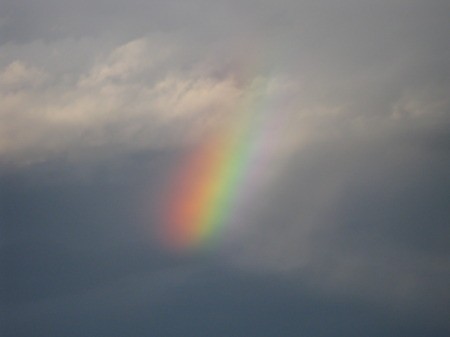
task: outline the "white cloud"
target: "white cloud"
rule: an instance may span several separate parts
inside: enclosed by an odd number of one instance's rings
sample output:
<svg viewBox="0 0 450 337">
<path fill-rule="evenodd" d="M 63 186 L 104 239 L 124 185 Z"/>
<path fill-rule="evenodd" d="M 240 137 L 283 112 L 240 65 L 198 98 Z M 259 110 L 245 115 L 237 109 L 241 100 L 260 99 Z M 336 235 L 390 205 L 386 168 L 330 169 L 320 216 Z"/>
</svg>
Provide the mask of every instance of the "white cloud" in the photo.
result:
<svg viewBox="0 0 450 337">
<path fill-rule="evenodd" d="M 157 73 L 170 53 L 170 48 L 153 44 L 147 39 L 138 39 L 120 46 L 82 73 L 70 76 L 52 73 L 29 66 L 20 61 L 15 61 L 6 66 L 2 73 L 0 96 L 2 100 L 0 111 L 1 126 L 0 135 L 0 154 L 4 157 L 9 157 L 27 161 L 69 151 L 75 147 L 87 148 L 106 145 L 110 143 L 121 144 L 126 147 L 158 147 L 181 135 L 167 130 L 189 120 L 183 127 L 185 135 L 193 130 L 204 127 L 205 120 L 214 118 L 231 110 L 238 99 L 242 89 L 230 78 L 217 79 L 207 75 L 190 72 L 172 71 L 165 73 Z"/>
<path fill-rule="evenodd" d="M 45 73 L 41 70 L 35 67 L 29 66 L 20 61 L 16 60 L 9 64 L 0 74 L 0 86 L 3 91 L 20 90 L 18 89 L 29 88 L 35 86 L 42 83 L 46 77 Z"/>
</svg>

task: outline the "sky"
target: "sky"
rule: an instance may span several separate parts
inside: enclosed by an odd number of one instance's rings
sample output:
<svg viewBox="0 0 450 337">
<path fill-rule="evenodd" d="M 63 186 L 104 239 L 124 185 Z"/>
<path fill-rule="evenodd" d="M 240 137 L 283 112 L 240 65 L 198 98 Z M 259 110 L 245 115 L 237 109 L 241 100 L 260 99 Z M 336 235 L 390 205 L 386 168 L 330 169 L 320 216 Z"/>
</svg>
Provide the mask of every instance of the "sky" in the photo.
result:
<svg viewBox="0 0 450 337">
<path fill-rule="evenodd" d="M 450 79 L 449 2 L 445 0 L 306 0 L 130 1 L 0 0 L 0 335 L 5 337 L 166 336 L 448 336 L 450 332 L 450 179 Z"/>
</svg>

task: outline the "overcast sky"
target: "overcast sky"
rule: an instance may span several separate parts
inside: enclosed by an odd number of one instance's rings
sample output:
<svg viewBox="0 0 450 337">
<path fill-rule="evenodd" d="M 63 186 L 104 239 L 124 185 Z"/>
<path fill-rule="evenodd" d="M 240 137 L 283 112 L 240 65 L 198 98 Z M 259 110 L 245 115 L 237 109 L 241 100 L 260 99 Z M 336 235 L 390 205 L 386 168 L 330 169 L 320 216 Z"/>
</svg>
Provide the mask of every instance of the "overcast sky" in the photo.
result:
<svg viewBox="0 0 450 337">
<path fill-rule="evenodd" d="M 450 336 L 450 271 L 450 2 L 446 0 L 315 0 L 173 1 L 111 0 L 0 0 L 0 173 L 1 335 L 6 337 L 175 336 Z M 240 125 L 250 111 L 256 118 L 244 125 L 253 131 L 251 156 L 233 201 L 240 207 L 226 219 L 213 244 L 187 252 L 174 251 L 162 244 L 156 233 L 161 227 L 161 208 L 176 173 L 188 165 L 185 158 L 223 130 L 225 124 Z"/>
</svg>

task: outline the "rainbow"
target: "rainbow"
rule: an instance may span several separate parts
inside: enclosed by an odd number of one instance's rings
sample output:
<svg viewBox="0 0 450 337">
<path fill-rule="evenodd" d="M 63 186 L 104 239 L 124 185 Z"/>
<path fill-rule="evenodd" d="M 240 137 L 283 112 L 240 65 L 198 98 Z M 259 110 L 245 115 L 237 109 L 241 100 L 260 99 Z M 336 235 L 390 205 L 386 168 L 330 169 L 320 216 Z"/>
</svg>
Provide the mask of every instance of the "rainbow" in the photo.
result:
<svg viewBox="0 0 450 337">
<path fill-rule="evenodd" d="M 164 198 L 162 220 L 158 235 L 165 246 L 176 251 L 191 251 L 208 246 L 217 241 L 225 226 L 236 213 L 242 201 L 243 196 L 247 194 L 248 181 L 251 176 L 252 164 L 257 153 L 259 140 L 267 123 L 267 118 L 262 108 L 264 104 L 266 83 L 250 86 L 244 97 L 237 112 L 228 122 L 202 141 L 194 150 L 188 154 L 174 174 L 170 178 L 169 186 Z"/>
</svg>

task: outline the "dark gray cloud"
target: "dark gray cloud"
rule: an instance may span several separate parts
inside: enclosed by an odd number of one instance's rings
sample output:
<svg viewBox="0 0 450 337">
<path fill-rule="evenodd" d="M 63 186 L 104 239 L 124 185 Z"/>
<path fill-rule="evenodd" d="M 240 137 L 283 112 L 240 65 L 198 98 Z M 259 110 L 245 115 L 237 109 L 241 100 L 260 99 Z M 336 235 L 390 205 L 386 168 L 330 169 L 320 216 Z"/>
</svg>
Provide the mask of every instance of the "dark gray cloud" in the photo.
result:
<svg viewBox="0 0 450 337">
<path fill-rule="evenodd" d="M 450 157 L 450 42 L 449 1 L 289 1 L 93 1 L 19 0 L 0 2 L 0 227 L 2 336 L 231 336 L 424 336 L 449 336 L 450 216 L 448 208 Z M 163 249 L 154 234 L 163 193 L 172 172 L 186 152 L 226 119 L 241 113 L 242 100 L 256 101 L 264 95 L 263 109 L 272 111 L 273 121 L 266 132 L 259 170 L 243 212 L 224 230 L 223 241 L 212 250 L 180 256 Z M 262 95 L 260 83 L 267 83 Z"/>
<path fill-rule="evenodd" d="M 153 333 L 167 335 L 195 335 L 201 332 L 221 335 L 276 335 L 277 331 L 294 336 L 300 331 L 313 336 L 351 334 L 419 335 L 425 333 L 444 336 L 448 331 L 446 305 L 448 301 L 448 212 L 445 206 L 446 185 L 445 176 L 450 164 L 448 157 L 445 163 L 441 152 L 427 152 L 427 161 L 419 157 L 430 147 L 422 142 L 408 158 L 398 158 L 399 153 L 405 154 L 404 146 L 386 151 L 382 145 L 393 142 L 385 139 L 363 144 L 348 139 L 317 144 L 296 157 L 284 177 L 270 194 L 265 194 L 267 206 L 251 223 L 246 236 L 240 237 L 242 247 L 232 242 L 234 253 L 225 250 L 221 257 L 207 254 L 188 257 L 174 256 L 157 248 L 151 234 L 141 226 L 153 226 L 139 217 L 144 180 L 150 209 L 158 194 L 159 182 L 177 154 L 143 153 L 98 164 L 61 164 L 62 160 L 2 173 L 2 268 L 5 272 L 3 306 L 7 314 L 6 336 L 59 334 L 78 336 L 88 333 L 108 335 Z"/>
</svg>

